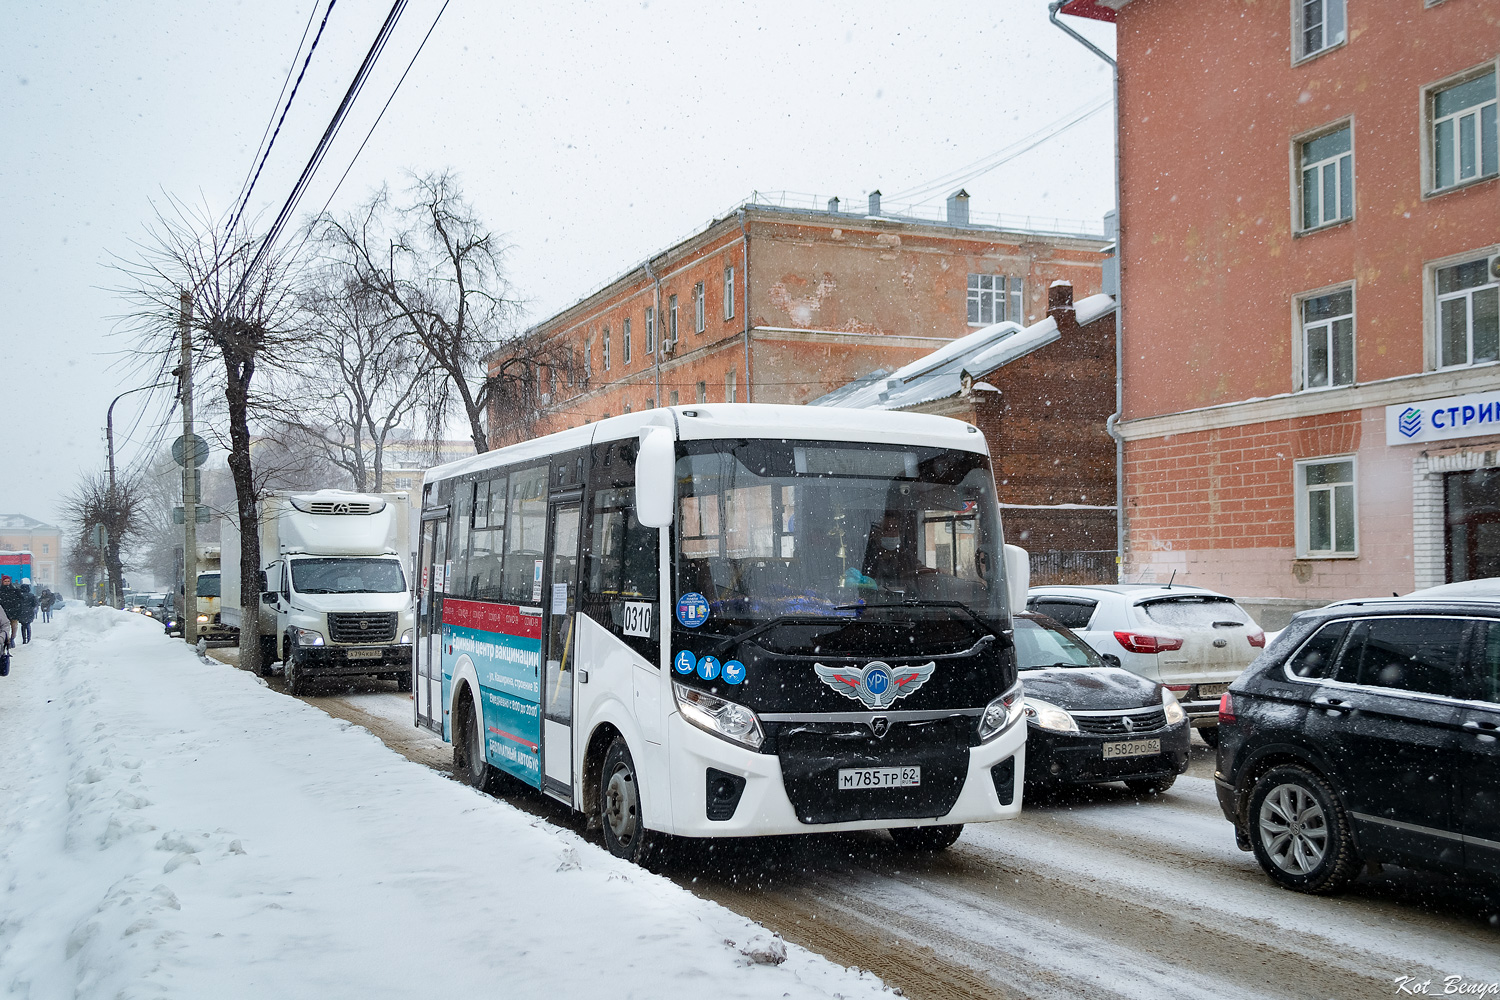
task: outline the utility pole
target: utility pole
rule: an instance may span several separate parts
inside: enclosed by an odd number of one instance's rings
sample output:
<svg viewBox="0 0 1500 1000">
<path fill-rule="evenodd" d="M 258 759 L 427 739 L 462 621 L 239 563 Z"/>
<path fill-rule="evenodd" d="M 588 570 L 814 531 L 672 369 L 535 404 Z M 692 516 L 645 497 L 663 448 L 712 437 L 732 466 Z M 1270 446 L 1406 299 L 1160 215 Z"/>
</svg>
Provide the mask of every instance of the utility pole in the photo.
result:
<svg viewBox="0 0 1500 1000">
<path fill-rule="evenodd" d="M 184 522 L 183 636 L 188 645 L 197 646 L 197 584 L 198 560 L 196 534 L 197 479 L 193 417 L 191 332 L 192 297 L 188 291 L 180 293 L 179 328 L 181 338 L 179 371 L 183 420 L 183 454 L 182 487 Z"/>
</svg>

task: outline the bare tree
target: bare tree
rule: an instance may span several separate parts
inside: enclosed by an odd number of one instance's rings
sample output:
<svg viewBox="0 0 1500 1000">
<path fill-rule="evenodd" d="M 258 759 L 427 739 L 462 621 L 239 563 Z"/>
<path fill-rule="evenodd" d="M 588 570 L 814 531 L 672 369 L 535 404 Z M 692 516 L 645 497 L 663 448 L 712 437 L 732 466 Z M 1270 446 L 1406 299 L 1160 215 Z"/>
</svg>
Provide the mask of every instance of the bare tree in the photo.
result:
<svg viewBox="0 0 1500 1000">
<path fill-rule="evenodd" d="M 503 266 L 504 247 L 481 221 L 450 171 L 413 176 L 403 202 L 396 204 L 384 186 L 355 212 L 346 218 L 326 216 L 314 222 L 318 243 L 326 256 L 344 267 L 354 285 L 383 304 L 400 334 L 420 345 L 443 382 L 428 404 L 439 422 L 450 408 L 462 409 L 477 452 L 489 450 L 484 421 L 495 386 L 486 369 L 487 358 L 502 343 L 504 327 L 516 309 L 509 297 Z"/>
<path fill-rule="evenodd" d="M 587 383 L 587 375 L 572 349 L 560 339 L 544 340 L 532 332 L 506 340 L 494 357 L 498 362 L 490 379 L 488 424 L 492 442 L 498 446 L 525 440 L 535 436 L 541 420 L 557 397 L 563 393 L 582 391 Z"/>
<path fill-rule="evenodd" d="M 228 437 L 228 463 L 234 484 L 241 543 L 241 665 L 254 670 L 259 664 L 258 622 L 260 557 L 257 502 L 260 497 L 252 467 L 251 415 L 260 404 L 254 381 L 259 368 L 276 362 L 284 346 L 294 339 L 295 308 L 285 260 L 275 252 L 263 252 L 261 242 L 242 229 L 224 231 L 207 211 L 193 210 L 175 200 L 159 210 L 141 245 L 140 259 L 118 264 L 128 283 L 120 291 L 136 308 L 126 320 L 145 365 L 158 379 L 170 370 L 185 380 L 195 373 L 174 369 L 183 295 L 192 303 L 187 319 L 194 348 L 195 368 L 217 364 L 222 374 L 222 397 Z"/>
<path fill-rule="evenodd" d="M 141 517 L 143 506 L 141 496 L 133 481 L 112 481 L 108 473 L 102 471 L 86 475 L 71 493 L 65 496 L 62 507 L 64 518 L 79 540 L 72 549 L 76 557 L 88 547 L 98 552 L 97 533 L 102 531 L 102 567 L 111 585 L 111 604 L 120 608 L 124 587 L 121 551 L 140 537 L 143 527 Z"/>
</svg>

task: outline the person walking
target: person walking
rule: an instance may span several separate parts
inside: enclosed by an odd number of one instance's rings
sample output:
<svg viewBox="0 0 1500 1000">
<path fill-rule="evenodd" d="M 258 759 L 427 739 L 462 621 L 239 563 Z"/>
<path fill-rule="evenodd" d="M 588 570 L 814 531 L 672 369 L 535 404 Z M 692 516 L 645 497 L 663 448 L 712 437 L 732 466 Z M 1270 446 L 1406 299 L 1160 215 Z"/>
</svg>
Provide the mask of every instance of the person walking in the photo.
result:
<svg viewBox="0 0 1500 1000">
<path fill-rule="evenodd" d="M 7 676 L 10 670 L 11 660 L 10 648 L 13 644 L 10 619 L 0 614 L 0 677 Z"/>
<path fill-rule="evenodd" d="M 0 610 L 8 624 L 5 648 L 13 648 L 20 629 L 20 612 L 23 602 L 20 591 L 16 589 L 10 576 L 0 576 Z"/>
<path fill-rule="evenodd" d="M 31 642 L 31 627 L 36 617 L 38 606 L 38 599 L 31 591 L 30 584 L 22 583 L 19 589 L 21 595 L 20 614 L 19 618 L 23 645 Z"/>
<path fill-rule="evenodd" d="M 50 623 L 52 608 L 57 595 L 44 585 L 43 586 L 39 598 L 39 606 L 41 613 L 43 623 Z"/>
</svg>

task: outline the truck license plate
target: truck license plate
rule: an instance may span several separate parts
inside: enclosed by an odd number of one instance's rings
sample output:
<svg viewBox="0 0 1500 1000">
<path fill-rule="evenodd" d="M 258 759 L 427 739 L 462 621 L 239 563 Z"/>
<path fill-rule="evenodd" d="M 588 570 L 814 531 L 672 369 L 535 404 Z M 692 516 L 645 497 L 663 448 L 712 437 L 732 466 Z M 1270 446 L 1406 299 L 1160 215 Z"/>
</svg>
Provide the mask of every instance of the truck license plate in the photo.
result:
<svg viewBox="0 0 1500 1000">
<path fill-rule="evenodd" d="M 384 653 L 381 649 L 352 649 L 347 651 L 347 658 L 351 660 L 380 659 Z"/>
<path fill-rule="evenodd" d="M 1103 758 L 1108 759 L 1156 754 L 1160 752 L 1160 739 L 1155 739 L 1103 743 Z"/>
<path fill-rule="evenodd" d="M 838 773 L 839 790 L 870 789 L 921 786 L 921 770 L 920 766 L 907 767 L 840 769 Z"/>
</svg>

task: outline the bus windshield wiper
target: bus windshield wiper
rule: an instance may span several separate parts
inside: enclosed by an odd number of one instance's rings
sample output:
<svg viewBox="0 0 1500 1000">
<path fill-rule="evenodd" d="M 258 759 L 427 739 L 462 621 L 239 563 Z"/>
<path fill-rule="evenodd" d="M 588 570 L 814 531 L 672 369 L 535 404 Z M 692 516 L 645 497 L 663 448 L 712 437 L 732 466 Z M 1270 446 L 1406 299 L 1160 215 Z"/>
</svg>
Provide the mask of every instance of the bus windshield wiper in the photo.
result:
<svg viewBox="0 0 1500 1000">
<path fill-rule="evenodd" d="M 853 619 L 841 616 L 812 615 L 798 614 L 777 616 L 744 632 L 722 638 L 715 647 L 712 655 L 718 656 L 735 645 L 746 641 L 781 625 L 791 623 L 802 625 L 848 625 Z"/>
<path fill-rule="evenodd" d="M 955 608 L 963 611 L 988 631 L 998 637 L 1002 636 L 1003 632 L 997 629 L 966 604 L 956 601 L 909 599 L 898 602 L 868 603 L 847 604 L 836 606 L 835 610 L 885 609 L 902 608 Z"/>
</svg>

